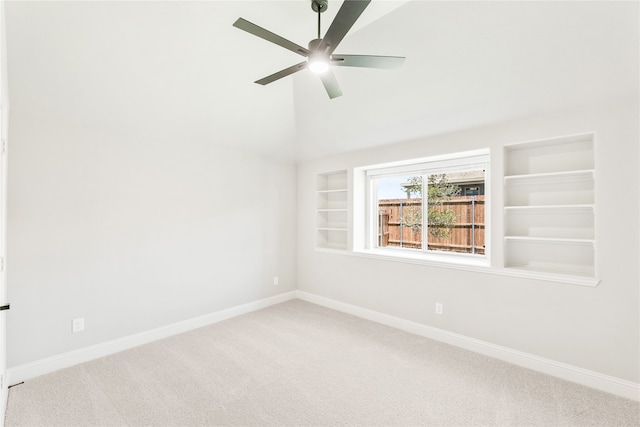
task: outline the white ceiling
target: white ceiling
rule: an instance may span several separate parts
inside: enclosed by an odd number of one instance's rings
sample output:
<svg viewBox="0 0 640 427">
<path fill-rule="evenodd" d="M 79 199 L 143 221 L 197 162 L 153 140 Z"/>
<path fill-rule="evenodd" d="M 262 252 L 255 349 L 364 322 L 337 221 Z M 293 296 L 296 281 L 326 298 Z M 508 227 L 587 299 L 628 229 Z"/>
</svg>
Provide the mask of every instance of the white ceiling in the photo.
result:
<svg viewBox="0 0 640 427">
<path fill-rule="evenodd" d="M 544 2 L 374 1 L 335 52 L 407 56 L 405 64 L 399 70 L 375 70 L 340 67 L 334 71 L 345 95 L 330 101 L 317 77 L 306 70 L 263 87 L 252 82 L 303 60 L 300 56 L 232 27 L 232 23 L 240 16 L 303 46 L 316 35 L 316 16 L 311 10 L 309 0 L 271 1 L 234 1 L 105 1 L 7 1 L 6 10 L 10 98 L 11 108 L 121 131 L 178 141 L 187 138 L 218 146 L 257 151 L 279 157 L 303 159 L 416 138 L 629 97 L 638 97 L 639 47 L 639 2 L 592 2 L 558 1 Z M 329 0 L 329 11 L 322 15 L 324 33 L 342 2 Z"/>
</svg>

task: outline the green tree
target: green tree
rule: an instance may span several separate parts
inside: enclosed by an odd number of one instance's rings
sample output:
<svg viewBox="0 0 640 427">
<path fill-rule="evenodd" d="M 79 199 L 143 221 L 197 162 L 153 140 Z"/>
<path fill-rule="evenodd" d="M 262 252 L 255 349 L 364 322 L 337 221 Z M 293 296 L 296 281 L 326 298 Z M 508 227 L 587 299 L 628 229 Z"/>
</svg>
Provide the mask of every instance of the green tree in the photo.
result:
<svg viewBox="0 0 640 427">
<path fill-rule="evenodd" d="M 443 203 L 460 194 L 460 188 L 456 185 L 449 182 L 446 174 L 436 174 L 428 176 L 427 185 L 427 212 L 428 216 L 427 221 L 429 233 L 434 238 L 449 237 L 451 228 L 456 224 L 457 218 L 453 209 L 442 209 Z M 418 208 L 411 208 L 401 217 L 401 223 L 405 226 L 411 227 L 414 232 L 420 232 L 422 228 L 422 209 Z M 423 198 L 423 178 L 420 176 L 414 176 L 402 187 L 410 199 L 412 194 L 416 194 L 419 198 Z"/>
</svg>

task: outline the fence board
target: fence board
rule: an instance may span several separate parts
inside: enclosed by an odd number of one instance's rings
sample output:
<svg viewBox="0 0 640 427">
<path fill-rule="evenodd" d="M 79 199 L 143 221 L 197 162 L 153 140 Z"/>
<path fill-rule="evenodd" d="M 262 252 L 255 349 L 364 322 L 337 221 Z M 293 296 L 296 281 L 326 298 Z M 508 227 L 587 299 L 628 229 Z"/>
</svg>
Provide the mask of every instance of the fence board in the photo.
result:
<svg viewBox="0 0 640 427">
<path fill-rule="evenodd" d="M 437 238 L 428 234 L 428 249 L 459 252 L 484 254 L 485 236 L 485 204 L 484 195 L 474 196 L 455 197 L 434 208 L 438 210 L 451 209 L 456 217 L 456 223 L 450 230 L 449 236 Z M 379 232 L 378 245 L 413 248 L 422 248 L 422 231 L 403 224 L 402 218 L 405 218 L 405 223 L 416 212 L 422 210 L 422 199 L 388 199 L 379 201 L 379 211 L 378 222 Z"/>
</svg>

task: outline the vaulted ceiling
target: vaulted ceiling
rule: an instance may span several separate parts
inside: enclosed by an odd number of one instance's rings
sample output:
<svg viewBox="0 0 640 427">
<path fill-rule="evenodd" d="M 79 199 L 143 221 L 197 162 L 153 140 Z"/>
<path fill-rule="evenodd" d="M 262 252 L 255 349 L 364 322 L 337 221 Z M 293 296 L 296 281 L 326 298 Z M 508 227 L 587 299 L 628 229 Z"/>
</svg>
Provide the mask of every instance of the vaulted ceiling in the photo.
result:
<svg viewBox="0 0 640 427">
<path fill-rule="evenodd" d="M 293 159 L 302 159 L 401 141 L 478 126 L 638 96 L 639 45 L 638 2 L 404 1 L 374 0 L 335 52 L 405 56 L 407 60 L 399 70 L 376 70 L 340 67 L 334 71 L 345 95 L 330 101 L 317 77 L 306 70 L 263 87 L 252 82 L 302 60 L 300 56 L 237 29 L 231 25 L 240 16 L 303 46 L 316 35 L 316 18 L 308 0 L 274 1 L 42 1 L 7 1 L 6 12 L 10 102 L 12 109 L 155 138 L 186 139 Z M 324 33 L 342 2 L 329 0 L 329 11 L 322 15 Z"/>
</svg>

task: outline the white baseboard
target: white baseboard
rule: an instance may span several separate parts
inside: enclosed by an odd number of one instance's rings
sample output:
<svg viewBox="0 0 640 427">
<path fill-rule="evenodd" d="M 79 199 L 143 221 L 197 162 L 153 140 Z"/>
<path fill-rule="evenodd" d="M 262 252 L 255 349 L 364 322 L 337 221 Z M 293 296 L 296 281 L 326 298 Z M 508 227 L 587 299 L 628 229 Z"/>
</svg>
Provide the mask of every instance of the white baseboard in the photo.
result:
<svg viewBox="0 0 640 427">
<path fill-rule="evenodd" d="M 331 299 L 314 294 L 297 290 L 296 295 L 299 299 L 359 317 L 389 326 L 418 335 L 439 341 L 492 357 L 510 363 L 579 384 L 640 402 L 640 384 L 541 357 L 447 331 L 342 302 Z"/>
<path fill-rule="evenodd" d="M 122 351 L 181 333 L 212 324 L 296 298 L 295 290 L 271 297 L 179 322 L 140 333 L 46 358 L 7 369 L 7 384 L 16 384 L 32 378 Z"/>
</svg>

